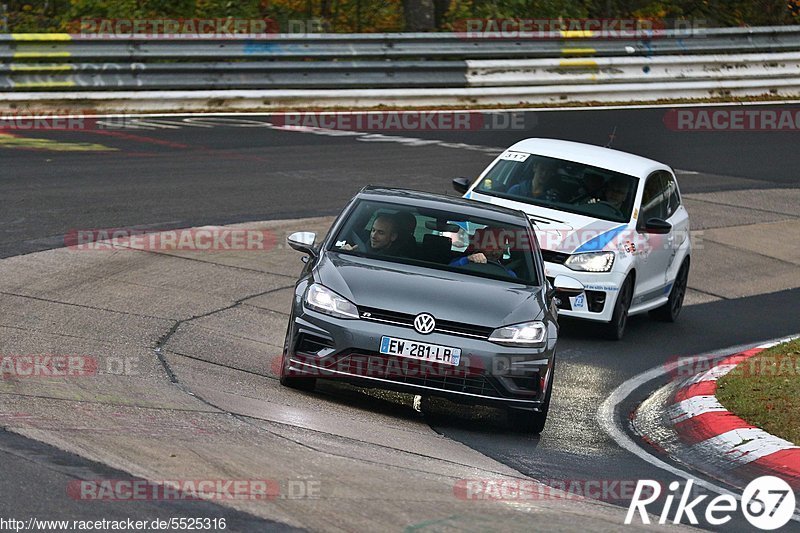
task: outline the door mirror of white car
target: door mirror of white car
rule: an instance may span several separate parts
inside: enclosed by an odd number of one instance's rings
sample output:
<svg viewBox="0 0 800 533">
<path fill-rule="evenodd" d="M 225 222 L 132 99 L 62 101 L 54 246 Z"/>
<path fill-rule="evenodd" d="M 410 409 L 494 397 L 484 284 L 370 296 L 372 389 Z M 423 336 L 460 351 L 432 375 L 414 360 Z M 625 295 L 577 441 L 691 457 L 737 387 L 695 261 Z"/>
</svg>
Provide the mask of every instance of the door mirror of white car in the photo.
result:
<svg viewBox="0 0 800 533">
<path fill-rule="evenodd" d="M 316 239 L 316 233 L 303 231 L 293 233 L 287 237 L 287 242 L 290 247 L 298 251 L 314 256 L 316 256 L 316 251 L 313 247 Z"/>
<path fill-rule="evenodd" d="M 465 194 L 469 188 L 470 180 L 465 177 L 460 177 L 452 179 L 452 185 L 455 191 L 461 194 Z"/>
<path fill-rule="evenodd" d="M 585 289 L 582 283 L 576 279 L 565 275 L 557 275 L 553 284 L 553 289 L 556 294 L 569 297 L 576 296 L 584 292 Z"/>
<path fill-rule="evenodd" d="M 672 229 L 672 224 L 662 219 L 656 218 L 651 218 L 646 221 L 644 228 L 646 233 L 657 234 L 668 234 Z"/>
</svg>

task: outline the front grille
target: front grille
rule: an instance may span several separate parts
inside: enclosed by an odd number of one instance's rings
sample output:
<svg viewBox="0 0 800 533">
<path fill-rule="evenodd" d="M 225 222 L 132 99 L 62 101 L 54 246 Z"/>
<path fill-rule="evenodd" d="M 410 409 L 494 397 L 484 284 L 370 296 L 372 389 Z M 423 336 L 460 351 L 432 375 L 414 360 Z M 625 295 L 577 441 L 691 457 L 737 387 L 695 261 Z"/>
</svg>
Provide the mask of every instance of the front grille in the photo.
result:
<svg viewBox="0 0 800 533">
<path fill-rule="evenodd" d="M 462 335 L 480 337 L 485 339 L 489 337 L 493 331 L 493 328 L 473 325 L 463 324 L 456 322 L 446 321 L 437 319 L 437 324 L 435 331 L 439 332 L 450 333 L 458 335 Z"/>
<path fill-rule="evenodd" d="M 570 256 L 569 254 L 547 250 L 542 249 L 541 251 L 544 261 L 547 262 L 559 264 L 564 264 Z"/>
<path fill-rule="evenodd" d="M 356 376 L 376 378 L 409 385 L 430 387 L 438 390 L 473 394 L 488 397 L 503 398 L 499 388 L 491 378 L 484 374 L 483 369 L 463 367 L 456 367 L 427 362 L 422 362 L 406 358 L 387 356 L 359 350 L 354 351 L 336 358 L 325 365 L 326 369 L 334 370 Z"/>
<path fill-rule="evenodd" d="M 363 307 L 359 307 L 360 318 L 367 320 L 390 322 L 402 326 L 413 327 L 414 314 L 413 315 L 374 308 Z"/>
<path fill-rule="evenodd" d="M 494 328 L 475 325 L 463 324 L 458 322 L 442 320 L 436 318 L 436 325 L 434 332 L 486 339 L 491 335 Z M 374 308 L 364 307 L 359 308 L 360 317 L 365 320 L 389 323 L 399 326 L 413 328 L 413 322 L 416 315 L 409 314 Z"/>
</svg>

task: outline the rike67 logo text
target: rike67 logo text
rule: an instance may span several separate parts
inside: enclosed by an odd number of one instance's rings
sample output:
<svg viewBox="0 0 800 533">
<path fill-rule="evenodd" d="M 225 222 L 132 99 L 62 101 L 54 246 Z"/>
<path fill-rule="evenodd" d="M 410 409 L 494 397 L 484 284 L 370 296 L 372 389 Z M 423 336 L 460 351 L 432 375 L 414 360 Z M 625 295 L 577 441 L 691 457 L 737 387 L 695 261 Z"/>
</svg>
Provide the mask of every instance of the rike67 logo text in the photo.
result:
<svg viewBox="0 0 800 533">
<path fill-rule="evenodd" d="M 739 510 L 751 525 L 762 530 L 774 530 L 784 526 L 791 520 L 795 509 L 795 495 L 791 487 L 786 481 L 774 476 L 762 476 L 750 482 L 744 490 L 740 501 L 730 494 L 721 494 L 707 501 L 710 495 L 702 494 L 692 497 L 694 481 L 688 480 L 679 494 L 680 484 L 677 480 L 670 483 L 659 516 L 658 523 L 663 525 L 670 521 L 674 524 L 687 523 L 698 526 L 701 522 L 698 517 L 702 517 L 709 526 L 720 526 L 728 523 Z M 637 511 L 642 524 L 650 524 L 649 512 L 654 514 L 658 509 L 648 509 L 649 505 L 656 503 L 663 493 L 659 482 L 651 480 L 639 480 L 625 518 L 624 524 L 633 524 Z"/>
</svg>

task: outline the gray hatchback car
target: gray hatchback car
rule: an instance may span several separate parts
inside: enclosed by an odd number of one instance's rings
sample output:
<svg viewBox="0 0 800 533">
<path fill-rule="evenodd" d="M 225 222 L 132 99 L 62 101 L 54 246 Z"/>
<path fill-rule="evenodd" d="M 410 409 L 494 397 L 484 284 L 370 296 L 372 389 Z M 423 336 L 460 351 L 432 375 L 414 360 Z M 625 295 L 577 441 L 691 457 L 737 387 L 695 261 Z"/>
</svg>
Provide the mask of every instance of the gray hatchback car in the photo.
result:
<svg viewBox="0 0 800 533">
<path fill-rule="evenodd" d="M 530 221 L 523 212 L 462 199 L 406 190 L 369 187 L 356 194 L 334 223 L 327 237 L 318 246 L 313 232 L 297 232 L 288 237 L 288 245 L 309 255 L 296 287 L 283 353 L 280 376 L 282 385 L 309 390 L 314 388 L 317 378 L 342 379 L 360 386 L 383 388 L 426 396 L 439 396 L 463 403 L 505 406 L 513 428 L 540 433 L 546 420 L 551 394 L 558 332 L 556 296 L 579 294 L 583 289 L 576 280 L 560 276 L 551 287 L 546 279 L 541 254 Z"/>
</svg>

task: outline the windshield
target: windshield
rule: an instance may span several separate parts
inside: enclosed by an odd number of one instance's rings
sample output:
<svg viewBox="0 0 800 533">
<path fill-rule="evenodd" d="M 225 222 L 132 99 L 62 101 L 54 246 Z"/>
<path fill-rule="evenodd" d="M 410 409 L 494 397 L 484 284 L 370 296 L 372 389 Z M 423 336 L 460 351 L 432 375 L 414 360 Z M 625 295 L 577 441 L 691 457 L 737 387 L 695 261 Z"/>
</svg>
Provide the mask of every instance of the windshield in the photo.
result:
<svg viewBox="0 0 800 533">
<path fill-rule="evenodd" d="M 423 209 L 382 202 L 360 200 L 350 214 L 328 249 L 335 252 L 374 258 L 392 262 L 411 264 L 447 271 L 532 285 L 539 285 L 534 264 L 535 237 L 529 227 L 504 223 L 486 218 L 471 217 L 447 211 Z"/>
<path fill-rule="evenodd" d="M 630 219 L 639 178 L 579 163 L 518 152 L 505 152 L 474 189 L 477 192 L 499 197 L 616 222 L 628 222 Z"/>
</svg>

